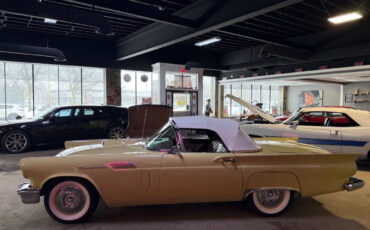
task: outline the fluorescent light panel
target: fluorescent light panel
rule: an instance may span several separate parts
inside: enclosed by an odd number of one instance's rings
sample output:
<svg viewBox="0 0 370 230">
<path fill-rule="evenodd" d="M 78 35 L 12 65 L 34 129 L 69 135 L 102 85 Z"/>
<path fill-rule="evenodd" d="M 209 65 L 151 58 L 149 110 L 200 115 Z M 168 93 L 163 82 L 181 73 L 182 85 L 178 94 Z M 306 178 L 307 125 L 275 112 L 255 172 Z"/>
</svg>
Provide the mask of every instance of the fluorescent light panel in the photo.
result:
<svg viewBox="0 0 370 230">
<path fill-rule="evenodd" d="M 57 20 L 48 18 L 45 18 L 44 21 L 44 23 L 55 24 L 57 23 Z"/>
<path fill-rule="evenodd" d="M 198 47 L 203 46 L 204 46 L 217 42 L 221 41 L 221 38 L 219 37 L 215 37 L 202 41 L 195 43 L 195 46 L 200 46 Z"/>
<path fill-rule="evenodd" d="M 350 12 L 352 13 L 348 13 L 340 15 L 334 17 L 328 18 L 328 21 L 335 24 L 338 24 L 347 22 L 360 19 L 364 16 L 358 12 Z"/>
</svg>

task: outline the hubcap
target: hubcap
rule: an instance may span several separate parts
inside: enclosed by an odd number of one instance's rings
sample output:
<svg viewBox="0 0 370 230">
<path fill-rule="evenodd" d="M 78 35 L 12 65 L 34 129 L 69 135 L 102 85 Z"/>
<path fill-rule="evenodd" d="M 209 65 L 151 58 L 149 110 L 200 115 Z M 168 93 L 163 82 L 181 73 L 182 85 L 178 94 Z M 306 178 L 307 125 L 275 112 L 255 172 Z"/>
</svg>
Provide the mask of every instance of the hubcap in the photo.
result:
<svg viewBox="0 0 370 230">
<path fill-rule="evenodd" d="M 72 215 L 77 213 L 81 211 L 84 207 L 86 202 L 85 201 L 86 199 L 84 194 L 82 190 L 77 186 L 66 186 L 59 189 L 56 194 L 55 204 L 58 210 L 63 213 Z"/>
<path fill-rule="evenodd" d="M 284 197 L 284 191 L 278 190 L 263 190 L 261 191 L 257 191 L 257 198 L 260 204 L 266 207 L 271 208 L 278 206 L 282 201 Z"/>
<path fill-rule="evenodd" d="M 5 147 L 12 152 L 16 152 L 21 151 L 25 149 L 27 145 L 27 139 L 23 134 L 19 133 L 13 133 L 9 135 L 8 135 L 5 140 Z"/>
<path fill-rule="evenodd" d="M 111 129 L 109 137 L 112 139 L 123 139 L 124 137 L 124 130 L 120 127 L 116 127 L 112 129 Z"/>
</svg>

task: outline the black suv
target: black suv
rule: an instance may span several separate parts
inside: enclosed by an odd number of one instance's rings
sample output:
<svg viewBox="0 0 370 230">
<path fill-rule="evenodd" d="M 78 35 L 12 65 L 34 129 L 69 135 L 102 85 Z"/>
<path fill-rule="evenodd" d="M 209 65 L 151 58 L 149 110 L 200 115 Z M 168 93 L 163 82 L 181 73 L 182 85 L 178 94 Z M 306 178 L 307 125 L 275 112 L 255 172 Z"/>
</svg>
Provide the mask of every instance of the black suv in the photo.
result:
<svg viewBox="0 0 370 230">
<path fill-rule="evenodd" d="M 114 106 L 85 106 L 66 106 L 55 108 L 51 108 L 39 114 L 30 120 L 21 120 L 3 123 L 0 124 L 0 135 L 1 145 L 4 150 L 11 153 L 18 153 L 27 151 L 30 147 L 39 145 L 62 144 L 68 140 L 75 140 L 101 138 L 123 138 L 128 124 L 128 109 Z"/>
</svg>

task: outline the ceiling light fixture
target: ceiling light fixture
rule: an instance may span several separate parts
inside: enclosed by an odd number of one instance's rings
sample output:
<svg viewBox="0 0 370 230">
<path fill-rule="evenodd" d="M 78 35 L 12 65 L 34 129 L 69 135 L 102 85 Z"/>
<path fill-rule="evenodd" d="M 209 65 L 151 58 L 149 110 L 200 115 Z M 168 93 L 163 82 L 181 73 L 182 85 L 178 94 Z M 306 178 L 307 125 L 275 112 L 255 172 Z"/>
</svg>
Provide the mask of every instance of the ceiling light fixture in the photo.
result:
<svg viewBox="0 0 370 230">
<path fill-rule="evenodd" d="M 45 18 L 44 21 L 44 23 L 55 24 L 57 23 L 57 20 L 48 18 Z"/>
<path fill-rule="evenodd" d="M 217 36 L 218 37 L 215 37 L 202 41 L 195 43 L 195 46 L 200 46 L 198 47 L 204 46 L 217 42 L 221 41 L 221 38 Z"/>
<path fill-rule="evenodd" d="M 351 21 L 357 20 L 362 18 L 364 16 L 360 13 L 358 12 L 350 12 L 352 13 L 348 13 L 340 15 L 333 17 L 328 18 L 328 21 L 334 24 L 339 24 Z"/>
</svg>

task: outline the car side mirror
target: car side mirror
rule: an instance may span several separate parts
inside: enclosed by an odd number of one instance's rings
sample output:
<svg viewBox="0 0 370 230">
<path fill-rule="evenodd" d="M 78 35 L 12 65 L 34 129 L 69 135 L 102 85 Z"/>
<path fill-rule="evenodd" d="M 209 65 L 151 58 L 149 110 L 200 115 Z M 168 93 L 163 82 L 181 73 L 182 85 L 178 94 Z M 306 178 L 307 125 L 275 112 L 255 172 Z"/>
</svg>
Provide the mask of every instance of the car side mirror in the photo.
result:
<svg viewBox="0 0 370 230">
<path fill-rule="evenodd" d="M 290 124 L 291 129 L 292 128 L 296 128 L 299 123 L 298 120 L 294 120 L 296 121 L 292 121 Z"/>
</svg>

